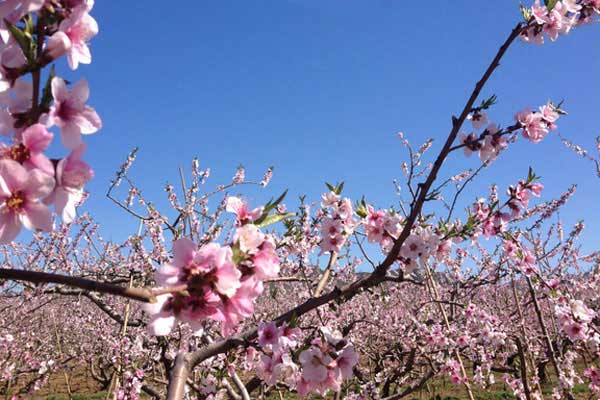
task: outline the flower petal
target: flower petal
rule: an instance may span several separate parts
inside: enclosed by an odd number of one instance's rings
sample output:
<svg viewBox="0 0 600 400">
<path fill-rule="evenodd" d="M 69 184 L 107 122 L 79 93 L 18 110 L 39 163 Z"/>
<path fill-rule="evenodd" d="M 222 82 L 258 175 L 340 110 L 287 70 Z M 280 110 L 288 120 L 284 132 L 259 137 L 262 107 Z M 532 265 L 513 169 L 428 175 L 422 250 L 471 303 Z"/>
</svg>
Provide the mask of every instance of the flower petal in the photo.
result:
<svg viewBox="0 0 600 400">
<path fill-rule="evenodd" d="M 51 142 L 53 138 L 53 134 L 50 132 L 48 132 L 45 126 L 39 123 L 37 123 L 29 127 L 22 133 L 23 143 L 29 150 L 31 152 L 35 153 L 39 153 L 47 149 Z"/>
<path fill-rule="evenodd" d="M 49 195 L 53 190 L 55 185 L 55 181 L 53 177 L 45 173 L 38 169 L 29 170 L 29 174 L 27 180 L 21 189 L 29 197 L 35 199 L 43 199 Z"/>
<path fill-rule="evenodd" d="M 5 212 L 5 210 L 0 209 L 0 243 L 4 244 L 9 243 L 15 239 L 18 235 L 20 231 L 22 226 L 21 222 L 16 214 L 12 212 Z"/>
<path fill-rule="evenodd" d="M 17 190 L 21 190 L 25 186 L 28 179 L 29 175 L 26 169 L 17 162 L 13 160 L 3 159 L 5 160 L 0 160 L 0 174 L 4 179 L 7 188 L 12 192 Z"/>
<path fill-rule="evenodd" d="M 62 102 L 66 101 L 69 97 L 69 92 L 63 79 L 58 77 L 54 77 L 51 83 L 51 87 L 52 93 L 54 100 L 58 102 Z"/>
<path fill-rule="evenodd" d="M 52 220 L 52 216 L 50 210 L 47 206 L 42 203 L 28 203 L 24 208 L 24 213 L 19 216 L 23 224 L 26 228 L 31 230 L 38 229 L 44 231 L 51 231 L 53 227 Z"/>
</svg>

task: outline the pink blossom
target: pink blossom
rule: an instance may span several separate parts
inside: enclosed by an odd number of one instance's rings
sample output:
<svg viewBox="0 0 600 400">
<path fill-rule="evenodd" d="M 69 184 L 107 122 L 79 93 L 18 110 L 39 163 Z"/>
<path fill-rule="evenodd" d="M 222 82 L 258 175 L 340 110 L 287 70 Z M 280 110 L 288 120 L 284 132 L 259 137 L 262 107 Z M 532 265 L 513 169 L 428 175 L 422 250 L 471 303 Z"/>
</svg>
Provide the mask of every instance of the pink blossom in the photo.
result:
<svg viewBox="0 0 600 400">
<path fill-rule="evenodd" d="M 0 160 L 0 243 L 7 243 L 15 239 L 23 225 L 29 230 L 38 229 L 49 232 L 52 228 L 52 220 L 50 210 L 41 201 L 50 194 L 54 186 L 54 178 L 36 169 L 28 171 L 18 163 L 12 160 Z"/>
<path fill-rule="evenodd" d="M 222 298 L 223 304 L 221 308 L 221 319 L 215 318 L 217 320 L 222 321 L 222 325 L 221 330 L 224 336 L 230 334 L 235 326 L 237 326 L 242 319 L 250 317 L 254 312 L 254 301 L 263 291 L 263 285 L 261 281 L 256 279 L 252 276 L 248 276 L 242 279 L 240 288 L 235 292 L 234 296 L 227 298 Z"/>
<path fill-rule="evenodd" d="M 187 282 L 188 279 L 200 278 L 200 283 L 209 285 L 224 296 L 231 297 L 240 286 L 240 280 L 241 274 L 233 263 L 231 247 L 222 247 L 217 243 L 208 243 L 197 250 L 195 245 L 191 240 L 183 238 L 174 241 L 174 262 L 165 264 L 156 272 L 156 280 L 169 286 Z"/>
<path fill-rule="evenodd" d="M 240 280 L 241 274 L 232 261 L 232 252 L 230 247 L 222 247 L 216 243 L 210 243 L 205 245 L 194 255 L 194 259 L 190 265 L 185 267 L 191 274 L 200 273 L 209 274 L 216 290 L 220 293 L 228 297 L 232 297 L 237 289 L 241 286 Z"/>
<path fill-rule="evenodd" d="M 590 323 L 596 317 L 597 313 L 591 309 L 587 307 L 583 301 L 579 300 L 572 300 L 569 305 L 572 313 L 575 318 L 579 321 L 585 323 Z"/>
<path fill-rule="evenodd" d="M 162 295 L 156 297 L 156 303 L 144 303 L 142 306 L 143 310 L 151 316 L 147 328 L 150 335 L 157 336 L 163 336 L 169 334 L 174 326 L 176 319 L 172 309 L 164 307 L 167 302 L 172 299 L 171 295 Z"/>
<path fill-rule="evenodd" d="M 274 278 L 279 274 L 280 264 L 275 245 L 271 239 L 269 239 L 264 241 L 260 249 L 253 258 L 252 261 L 254 271 L 258 279 L 263 280 Z"/>
<path fill-rule="evenodd" d="M 542 118 L 546 123 L 549 129 L 556 130 L 557 126 L 555 124 L 556 120 L 560 117 L 560 115 L 554 106 L 550 102 L 540 107 L 540 111 Z"/>
<path fill-rule="evenodd" d="M 486 129 L 488 135 L 484 139 L 483 144 L 479 152 L 479 155 L 482 162 L 493 161 L 498 155 L 498 154 L 508 146 L 508 144 L 504 136 L 498 133 L 498 129 L 496 125 L 490 124 Z"/>
<path fill-rule="evenodd" d="M 330 252 L 339 252 L 345 242 L 345 238 L 341 235 L 337 235 L 333 236 L 328 236 L 324 237 L 320 243 L 321 253 Z"/>
<path fill-rule="evenodd" d="M 65 82 L 61 78 L 55 77 L 52 81 L 51 85 L 54 104 L 48 116 L 48 123 L 51 125 L 55 124 L 60 127 L 62 141 L 65 146 L 70 149 L 74 149 L 82 143 L 80 134 L 91 134 L 96 132 L 102 127 L 102 123 L 95 110 L 91 107 L 85 104 L 89 96 L 89 89 L 86 81 L 82 79 L 76 83 L 71 91 L 67 90 Z"/>
<path fill-rule="evenodd" d="M 298 367 L 293 361 L 292 357 L 288 353 L 284 353 L 279 358 L 277 363 L 272 368 L 274 377 L 278 380 L 283 380 L 291 389 L 295 386 L 298 379 L 299 379 L 298 372 Z"/>
<path fill-rule="evenodd" d="M 341 372 L 342 378 L 347 379 L 351 378 L 353 375 L 353 367 L 358 363 L 359 359 L 352 344 L 348 344 L 350 345 L 345 346 L 338 356 L 336 360 L 337 365 Z"/>
<path fill-rule="evenodd" d="M 79 63 L 86 64 L 91 63 L 91 54 L 87 42 L 98 33 L 98 26 L 96 21 L 88 13 L 91 1 L 86 4 L 82 4 L 75 8 L 69 17 L 61 22 L 59 26 L 59 31 L 64 32 L 71 44 L 65 46 L 69 67 L 73 70 L 77 69 Z"/>
<path fill-rule="evenodd" d="M 68 223 L 72 221 L 76 214 L 76 206 L 81 202 L 84 193 L 83 188 L 86 183 L 94 177 L 94 173 L 90 166 L 81 159 L 85 151 L 86 145 L 82 143 L 79 147 L 73 150 L 69 156 L 59 161 L 56 168 L 56 186 L 54 191 L 45 202 L 48 204 L 53 203 L 56 211 L 62 217 L 63 221 Z"/>
<path fill-rule="evenodd" d="M 277 325 L 273 322 L 265 323 L 263 322 L 259 324 L 258 333 L 258 342 L 261 347 L 265 347 L 270 346 L 273 350 L 277 349 L 279 343 L 279 339 L 281 332 Z"/>
<path fill-rule="evenodd" d="M 543 29 L 540 25 L 535 25 L 529 27 L 521 32 L 521 37 L 520 35 L 522 41 L 536 44 L 541 45 L 544 43 Z"/>
<path fill-rule="evenodd" d="M 200 334 L 204 328 L 204 320 L 210 318 L 214 320 L 220 320 L 222 314 L 221 309 L 221 300 L 218 294 L 211 290 L 207 290 L 200 293 L 195 293 L 188 296 L 174 296 L 170 304 L 167 304 L 167 309 L 173 308 L 178 318 L 189 325 L 196 334 Z"/>
<path fill-rule="evenodd" d="M 17 114 L 24 113 L 30 110 L 32 102 L 32 83 L 23 79 L 19 79 L 15 81 L 12 87 L 12 97 L 9 97 L 7 102 L 10 114 Z M 17 139 L 21 139 L 18 136 Z"/>
<path fill-rule="evenodd" d="M 264 235 L 256 225 L 250 224 L 246 224 L 236 230 L 234 237 L 234 242 L 237 242 L 241 251 L 245 253 L 254 253 L 263 242 L 264 240 Z"/>
<path fill-rule="evenodd" d="M 472 124 L 475 129 L 479 129 L 489 122 L 489 120 L 486 113 L 482 111 L 475 111 L 467 116 L 468 121 L 470 119 Z"/>
<path fill-rule="evenodd" d="M 535 20 L 538 24 L 543 25 L 546 21 L 546 17 L 548 13 L 548 10 L 545 5 L 540 5 L 540 4 L 539 0 L 536 0 L 532 6 L 531 11 L 532 15 L 534 16 Z"/>
<path fill-rule="evenodd" d="M 332 331 L 329 327 L 324 326 L 320 328 L 320 330 L 327 343 L 332 345 L 335 346 L 343 340 L 343 336 L 341 332 L 337 330 Z"/>
<path fill-rule="evenodd" d="M 343 226 L 341 220 L 328 217 L 324 219 L 321 229 L 322 234 L 326 236 L 334 236 L 341 235 L 343 231 Z"/>
<path fill-rule="evenodd" d="M 401 256 L 412 260 L 416 260 L 424 252 L 425 248 L 425 244 L 422 238 L 415 234 L 411 234 L 404 243 L 400 252 Z"/>
<path fill-rule="evenodd" d="M 14 69 L 19 68 L 27 64 L 27 60 L 22 50 L 17 42 L 12 38 L 4 45 L 0 43 L 0 68 L 4 70 L 6 68 L 10 69 Z M 8 88 L 4 89 L 7 90 Z"/>
<path fill-rule="evenodd" d="M 44 125 L 40 124 L 35 124 L 22 131 L 22 142 L 9 147 L 0 143 L 0 153 L 2 158 L 12 159 L 29 169 L 37 168 L 49 175 L 54 175 L 54 167 L 50 160 L 43 153 L 52 141 L 53 135 L 47 131 Z"/>
<path fill-rule="evenodd" d="M 324 193 L 321 197 L 322 201 L 321 203 L 322 207 L 330 207 L 336 204 L 340 200 L 340 196 L 331 190 L 330 192 Z"/>
<path fill-rule="evenodd" d="M 459 136 L 461 145 L 463 145 L 463 151 L 464 155 L 468 157 L 474 152 L 480 150 L 481 144 L 477 140 L 477 135 L 474 133 L 470 133 L 468 136 L 461 132 Z"/>
<path fill-rule="evenodd" d="M 39 10 L 44 4 L 45 0 L 4 0 L 0 5 L 0 38 L 6 43 L 9 39 L 10 33 L 4 21 L 5 19 L 14 24 L 25 15 Z"/>
<path fill-rule="evenodd" d="M 226 211 L 230 212 L 235 214 L 237 218 L 237 222 L 238 226 L 240 226 L 255 220 L 259 218 L 263 212 L 263 207 L 253 209 L 252 211 L 248 211 L 247 204 L 237 197 L 228 197 L 226 200 Z"/>
<path fill-rule="evenodd" d="M 333 211 L 337 218 L 341 219 L 347 225 L 353 225 L 351 220 L 353 215 L 353 211 L 351 199 L 345 198 L 332 206 Z"/>
<path fill-rule="evenodd" d="M 595 394 L 600 394 L 600 373 L 596 367 L 592 366 L 590 367 L 585 369 L 584 372 L 584 376 L 590 379 L 589 387 L 591 391 Z"/>
<path fill-rule="evenodd" d="M 288 348 L 292 348 L 298 345 L 298 339 L 300 335 L 301 331 L 299 328 L 294 328 L 290 327 L 287 323 L 283 323 L 281 327 L 281 331 L 282 333 L 280 337 L 280 343 L 282 347 Z"/>
<path fill-rule="evenodd" d="M 576 322 L 572 322 L 567 324 L 563 327 L 565 331 L 569 337 L 572 341 L 583 340 L 587 340 L 587 335 L 586 330 L 582 324 Z"/>
<path fill-rule="evenodd" d="M 582 8 L 580 4 L 578 4 L 578 0 L 562 0 L 562 5 L 566 10 L 568 12 L 575 13 L 579 12 Z"/>
<path fill-rule="evenodd" d="M 298 359 L 302 366 L 302 378 L 311 383 L 320 383 L 325 381 L 328 376 L 328 371 L 327 367 L 334 361 L 331 357 L 322 353 L 321 350 L 316 347 L 310 347 L 309 349 L 305 350 L 300 354 Z"/>
<path fill-rule="evenodd" d="M 539 197 L 540 197 L 541 193 L 544 188 L 544 186 L 542 183 L 536 182 L 529 185 L 529 189 L 534 196 Z"/>
<path fill-rule="evenodd" d="M 522 248 L 522 256 L 518 266 L 521 270 L 526 276 L 531 276 L 537 274 L 537 269 L 536 265 L 537 259 L 535 255 L 531 249 L 526 248 Z"/>
<path fill-rule="evenodd" d="M 47 54 L 53 59 L 56 59 L 60 57 L 71 50 L 72 46 L 72 42 L 66 33 L 61 31 L 57 31 L 48 39 L 48 43 L 46 49 Z"/>
<path fill-rule="evenodd" d="M 538 113 L 531 112 L 530 109 L 526 109 L 516 114 L 515 119 L 520 123 L 523 128 L 522 136 L 535 143 L 540 142 L 544 138 L 548 131 L 547 123 L 545 122 L 542 114 Z"/>
<path fill-rule="evenodd" d="M 556 41 L 560 33 L 565 31 L 564 30 L 563 22 L 563 18 L 556 10 L 552 10 L 545 18 L 544 31 L 547 34 L 551 41 Z"/>
<path fill-rule="evenodd" d="M 382 225 L 383 224 L 376 225 L 372 225 L 370 224 L 365 226 L 365 230 L 367 234 L 367 237 L 368 241 L 372 243 L 375 242 L 379 243 L 383 241 L 385 237 L 385 231 Z"/>
<path fill-rule="evenodd" d="M 467 346 L 469 345 L 470 341 L 470 340 L 469 336 L 465 335 L 461 335 L 456 341 L 457 344 L 462 347 Z"/>
<path fill-rule="evenodd" d="M 7 109 L 4 109 L 0 108 L 0 134 L 5 135 L 9 135 L 14 129 L 14 119 Z M 2 89 L 1 86 L 1 80 L 0 82 L 0 93 Z"/>
</svg>

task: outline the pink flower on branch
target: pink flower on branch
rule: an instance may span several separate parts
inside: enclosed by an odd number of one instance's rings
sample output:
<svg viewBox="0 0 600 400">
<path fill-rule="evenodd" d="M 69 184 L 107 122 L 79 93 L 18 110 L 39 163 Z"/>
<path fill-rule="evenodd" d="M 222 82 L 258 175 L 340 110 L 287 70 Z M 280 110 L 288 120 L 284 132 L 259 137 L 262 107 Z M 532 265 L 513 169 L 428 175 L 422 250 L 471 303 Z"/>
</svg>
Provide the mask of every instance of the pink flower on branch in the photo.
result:
<svg viewBox="0 0 600 400">
<path fill-rule="evenodd" d="M 46 204 L 53 203 L 56 211 L 66 223 L 72 222 L 76 214 L 76 206 L 80 203 L 83 198 L 84 193 L 83 188 L 86 183 L 94 177 L 94 173 L 90 166 L 81 159 L 86 148 L 85 144 L 81 144 L 79 147 L 72 151 L 69 156 L 59 161 L 56 168 L 56 186 L 52 194 L 45 200 Z"/>
<path fill-rule="evenodd" d="M 52 81 L 51 85 L 54 104 L 48 116 L 48 123 L 50 126 L 55 125 L 59 126 L 63 144 L 70 149 L 74 149 L 82 144 L 81 134 L 91 134 L 96 132 L 102 127 L 102 123 L 95 110 L 91 107 L 85 104 L 89 96 L 89 90 L 87 82 L 83 80 L 78 81 L 73 87 L 71 91 L 68 90 L 65 83 L 61 78 L 55 77 Z"/>
<path fill-rule="evenodd" d="M 90 16 L 88 12 L 90 11 L 92 2 L 89 1 L 76 7 L 68 18 L 62 21 L 59 27 L 59 31 L 64 33 L 67 37 L 54 38 L 53 42 L 57 42 L 64 46 L 64 50 L 67 54 L 67 58 L 69 66 L 73 70 L 77 69 L 79 63 L 86 64 L 91 64 L 91 53 L 87 43 L 90 39 L 98 33 L 98 25 L 94 18 Z"/>
<path fill-rule="evenodd" d="M 32 230 L 37 229 L 49 232 L 52 228 L 52 221 L 50 209 L 41 201 L 50 194 L 55 184 L 52 177 L 36 169 L 28 170 L 15 161 L 11 160 L 0 160 L 0 243 L 7 243 L 15 239 L 23 225 L 28 229 Z"/>
<path fill-rule="evenodd" d="M 54 167 L 51 161 L 44 155 L 43 151 L 47 149 L 51 142 L 53 137 L 52 133 L 48 132 L 44 125 L 40 124 L 34 124 L 23 131 L 21 135 L 22 141 L 9 147 L 0 143 L 0 157 L 7 159 L 11 159 L 23 165 L 28 169 L 32 169 L 36 168 L 52 176 L 54 175 Z"/>
<path fill-rule="evenodd" d="M 226 211 L 233 213 L 237 216 L 237 222 L 238 226 L 240 226 L 255 220 L 259 218 L 263 212 L 263 207 L 252 209 L 254 210 L 249 211 L 246 203 L 239 198 L 233 196 L 226 199 Z"/>
</svg>

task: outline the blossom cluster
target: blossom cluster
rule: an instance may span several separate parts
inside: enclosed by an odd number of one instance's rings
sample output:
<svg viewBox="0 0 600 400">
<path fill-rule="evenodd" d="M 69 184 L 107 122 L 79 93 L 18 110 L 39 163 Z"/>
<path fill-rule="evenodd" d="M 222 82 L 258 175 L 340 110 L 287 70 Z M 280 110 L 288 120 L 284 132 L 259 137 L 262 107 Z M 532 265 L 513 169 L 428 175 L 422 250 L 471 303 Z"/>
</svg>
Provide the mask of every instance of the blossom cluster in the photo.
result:
<svg viewBox="0 0 600 400">
<path fill-rule="evenodd" d="M 401 232 L 401 226 L 402 218 L 399 214 L 383 209 L 376 211 L 372 205 L 367 205 L 366 210 L 367 214 L 363 224 L 367 238 L 370 243 L 377 243 L 385 250 L 390 250 L 394 242 Z"/>
<path fill-rule="evenodd" d="M 522 128 L 522 136 L 534 143 L 539 143 L 550 131 L 554 131 L 557 127 L 555 123 L 560 115 L 559 110 L 550 102 L 539 108 L 539 112 L 531 111 L 530 109 L 526 109 L 520 112 L 515 115 L 515 120 L 519 123 Z"/>
<path fill-rule="evenodd" d="M 513 141 L 516 138 L 508 136 L 515 131 L 520 129 L 523 137 L 534 143 L 538 143 L 551 131 L 556 130 L 557 127 L 555 123 L 563 111 L 551 102 L 540 107 L 538 112 L 527 108 L 517 113 L 515 116 L 516 125 L 504 129 L 500 129 L 497 124 L 491 123 L 486 113 L 479 107 L 474 109 L 467 117 L 471 122 L 475 130 L 479 130 L 485 126 L 485 129 L 479 134 L 472 132 L 468 134 L 461 132 L 459 136 L 464 155 L 468 157 L 473 153 L 477 152 L 480 158 L 481 162 L 489 164 L 495 160 L 500 153 L 508 147 L 509 142 Z"/>
<path fill-rule="evenodd" d="M 524 11 L 524 16 L 532 22 L 528 26 L 521 34 L 522 41 L 538 44 L 544 44 L 544 34 L 552 41 L 556 41 L 559 35 L 567 34 L 575 27 L 596 22 L 600 13 L 600 1 L 596 0 L 561 0 L 557 2 L 547 2 L 554 5 L 549 7 L 549 4 L 540 4 L 539 0 L 536 0 L 530 9 Z"/>
<path fill-rule="evenodd" d="M 168 335 L 178 319 L 187 323 L 198 333 L 203 331 L 205 321 L 209 319 L 222 323 L 221 327 L 224 335 L 231 333 L 240 321 L 252 315 L 254 311 L 254 301 L 263 291 L 263 281 L 277 276 L 279 272 L 279 261 L 273 236 L 265 234 L 253 223 L 261 214 L 261 209 L 256 209 L 249 212 L 245 203 L 236 197 L 229 197 L 227 201 L 227 210 L 236 214 L 237 227 L 232 243 L 227 245 L 212 242 L 199 246 L 188 238 L 179 238 L 173 242 L 173 260 L 169 263 L 164 264 L 156 271 L 155 279 L 162 288 L 171 289 L 157 297 L 157 302 L 145 305 L 145 310 L 152 316 L 148 326 L 151 335 Z"/>
<path fill-rule="evenodd" d="M 24 1 L 8 0 L 0 6 L 0 133 L 8 138 L 8 142 L 0 142 L 0 243 L 6 243 L 15 239 L 23 226 L 31 230 L 49 231 L 53 228 L 52 214 L 48 206 L 53 205 L 56 213 L 66 222 L 71 222 L 75 216 L 76 208 L 84 199 L 83 187 L 94 175 L 89 165 L 81 159 L 86 148 L 80 135 L 95 133 L 101 128 L 102 123 L 95 110 L 86 104 L 90 92 L 86 80 L 80 80 L 69 90 L 65 81 L 51 71 L 40 99 L 40 80 L 42 68 L 65 54 L 71 69 L 76 69 L 80 63 L 87 64 L 92 61 L 87 41 L 98 32 L 97 22 L 88 14 L 93 6 L 93 0 L 63 2 L 56 7 L 45 1 Z M 49 129 L 55 126 L 59 129 L 63 144 L 71 153 L 62 159 L 50 159 L 45 153 L 53 141 L 54 135 Z M 32 13 L 37 13 L 36 29 L 33 28 Z M 25 80 L 25 75 L 31 71 L 32 81 Z M 24 20 L 24 26 L 18 26 Z"/>
<path fill-rule="evenodd" d="M 505 132 L 499 130 L 497 124 L 489 123 L 479 136 L 474 132 L 468 134 L 460 133 L 460 143 L 464 146 L 463 153 L 468 157 L 474 152 L 478 152 L 481 161 L 490 163 L 496 159 L 500 152 L 508 146 L 508 142 L 505 136 Z M 480 129 L 489 121 L 486 113 L 480 110 L 476 110 L 467 117 L 471 120 L 472 124 L 475 129 Z"/>
<path fill-rule="evenodd" d="M 418 267 L 418 261 L 427 261 L 431 256 L 437 261 L 443 261 L 450 253 L 452 242 L 444 237 L 432 227 L 427 227 L 417 226 L 406 239 L 400 251 L 398 261 L 405 272 L 410 273 Z M 365 208 L 366 210 L 366 215 L 362 222 L 368 241 L 372 243 L 378 243 L 383 253 L 386 254 L 390 251 L 395 241 L 400 234 L 403 226 L 403 218 L 398 214 L 392 211 L 384 209 L 377 210 L 371 205 L 367 204 Z"/>
<path fill-rule="evenodd" d="M 312 340 L 307 348 L 303 347 L 302 352 L 294 351 L 299 345 L 300 330 L 291 328 L 285 324 L 278 328 L 274 322 L 270 323 L 262 323 L 259 327 L 259 345 L 263 351 L 258 368 L 258 376 L 270 385 L 274 385 L 278 382 L 283 382 L 291 389 L 296 389 L 299 395 L 304 397 L 311 393 L 316 393 L 324 396 L 329 390 L 340 391 L 343 380 L 351 378 L 353 374 L 353 368 L 359 361 L 353 345 L 343 338 L 342 334 L 337 331 L 332 332 L 328 327 L 320 327 L 320 336 Z"/>
<path fill-rule="evenodd" d="M 142 381 L 144 377 L 144 372 L 142 369 L 138 369 L 133 373 L 127 370 L 123 374 L 123 385 L 117 389 L 115 394 L 117 400 L 139 400 L 142 387 Z"/>
<path fill-rule="evenodd" d="M 299 368 L 293 359 L 294 356 L 293 351 L 298 347 L 301 333 L 299 329 L 290 327 L 285 323 L 279 327 L 273 322 L 259 324 L 258 333 L 258 343 L 262 351 L 258 359 L 257 372 L 257 376 L 269 385 L 275 385 L 279 382 L 283 382 L 291 389 L 295 388 L 300 376 Z M 254 347 L 248 356 L 249 360 L 256 357 L 255 350 Z"/>
<path fill-rule="evenodd" d="M 483 234 L 487 240 L 492 236 L 499 235 L 506 231 L 509 222 L 514 218 L 518 217 L 528 206 L 532 195 L 539 197 L 543 188 L 542 184 L 534 181 L 535 177 L 531 176 L 526 180 L 520 180 L 516 185 L 512 185 L 506 190 L 509 197 L 505 204 L 508 210 L 504 211 L 502 206 L 499 206 L 496 194 L 493 194 L 493 200 L 490 205 L 483 197 L 474 203 L 469 211 L 471 217 L 475 223 L 474 235 Z"/>
<path fill-rule="evenodd" d="M 589 379 L 590 379 L 589 387 L 592 392 L 597 395 L 600 394 L 600 372 L 598 368 L 591 366 L 593 367 L 586 368 L 584 372 L 584 375 Z"/>
<path fill-rule="evenodd" d="M 353 232 L 358 222 L 354 218 L 354 213 L 351 200 L 347 198 L 342 199 L 339 194 L 334 191 L 331 191 L 322 195 L 322 202 L 321 204 L 324 209 L 321 223 L 321 235 L 322 239 L 320 243 L 321 253 L 334 252 L 338 253 L 345 244 L 347 239 Z"/>
<path fill-rule="evenodd" d="M 579 300 L 568 300 L 562 296 L 555 308 L 555 313 L 558 320 L 558 324 L 562 330 L 572 341 L 586 341 L 593 338 L 598 343 L 600 340 L 600 336 L 592 330 L 590 325 L 595 317 L 597 316 L 597 312 L 587 307 L 583 301 Z"/>
</svg>

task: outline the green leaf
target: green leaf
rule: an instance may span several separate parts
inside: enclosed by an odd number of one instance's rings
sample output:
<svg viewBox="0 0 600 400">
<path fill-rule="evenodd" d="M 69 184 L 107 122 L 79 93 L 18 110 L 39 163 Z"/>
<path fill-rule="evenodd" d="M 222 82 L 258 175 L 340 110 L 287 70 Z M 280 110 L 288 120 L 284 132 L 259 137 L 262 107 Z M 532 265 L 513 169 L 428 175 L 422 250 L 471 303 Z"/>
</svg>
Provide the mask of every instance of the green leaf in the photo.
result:
<svg viewBox="0 0 600 400">
<path fill-rule="evenodd" d="M 25 32 L 31 37 L 34 31 L 34 27 L 32 15 L 30 14 L 29 13 L 25 19 Z"/>
<path fill-rule="evenodd" d="M 288 324 L 289 327 L 292 328 L 296 328 L 298 325 L 299 320 L 298 316 L 296 312 L 293 312 L 293 313 Z"/>
<path fill-rule="evenodd" d="M 272 209 L 274 208 L 281 203 L 287 194 L 288 190 L 286 189 L 280 196 L 270 207 Z"/>
<path fill-rule="evenodd" d="M 519 5 L 519 6 L 524 19 L 526 22 L 530 20 L 531 16 L 531 12 L 530 12 L 529 8 L 525 7 L 521 2 Z"/>
<path fill-rule="evenodd" d="M 559 0 L 544 0 L 544 2 L 548 11 L 552 11 L 553 8 L 557 5 L 558 1 Z"/>
<path fill-rule="evenodd" d="M 556 105 L 554 105 L 551 101 L 550 104 L 554 110 L 555 111 L 561 115 L 568 115 L 568 114 L 563 108 L 562 110 L 562 106 L 564 102 L 564 100 L 562 100 Z"/>
<path fill-rule="evenodd" d="M 494 93 L 490 98 L 483 100 L 480 106 L 479 105 L 479 109 L 484 110 L 489 108 L 497 102 L 497 97 Z"/>
<path fill-rule="evenodd" d="M 359 217 L 363 218 L 366 218 L 368 214 L 367 213 L 366 209 L 361 206 L 357 206 L 355 212 Z"/>
<path fill-rule="evenodd" d="M 335 186 L 330 184 L 331 183 L 325 182 L 325 183 L 327 187 L 330 191 L 335 193 L 336 195 L 340 195 L 344 187 L 344 182 L 342 181 L 341 183 L 337 183 Z"/>
<path fill-rule="evenodd" d="M 35 59 L 35 44 L 32 37 L 27 33 L 15 26 L 5 19 L 4 21 L 10 32 L 15 40 L 19 45 L 23 53 L 27 59 L 29 63 L 33 63 Z"/>
<path fill-rule="evenodd" d="M 237 240 L 234 245 L 232 247 L 232 260 L 234 263 L 235 264 L 239 264 L 243 259 L 243 257 L 240 250 L 239 242 Z"/>
<path fill-rule="evenodd" d="M 256 220 L 255 220 L 254 224 L 258 226 L 268 217 L 270 211 L 276 207 L 282 202 L 286 195 L 288 190 L 286 189 L 274 202 L 270 200 L 265 206 L 264 206 L 262 215 Z"/>
<path fill-rule="evenodd" d="M 529 167 L 528 175 L 527 179 L 527 183 L 530 183 L 535 181 L 539 179 L 540 177 L 536 175 L 531 167 Z"/>
<path fill-rule="evenodd" d="M 56 76 L 55 69 L 54 65 L 52 65 L 48 78 L 46 82 L 42 93 L 41 106 L 40 106 L 42 110 L 49 109 L 51 103 L 53 99 L 53 96 L 51 90 L 51 85 L 52 79 Z"/>
<path fill-rule="evenodd" d="M 263 218 L 261 218 L 261 221 L 255 221 L 255 225 L 261 228 L 271 225 L 284 220 L 288 218 L 292 217 L 296 215 L 296 213 L 292 212 L 288 212 L 290 213 L 278 214 L 272 214 L 268 215 Z"/>
</svg>

